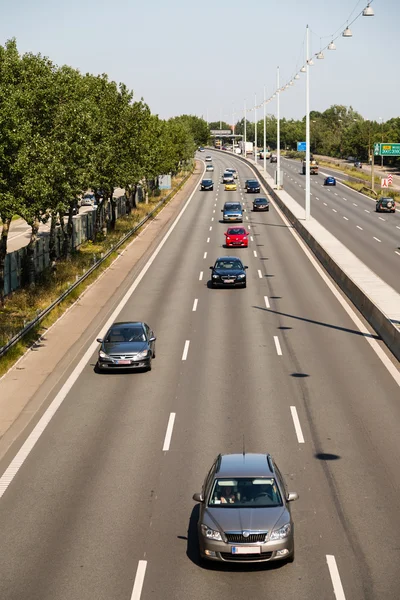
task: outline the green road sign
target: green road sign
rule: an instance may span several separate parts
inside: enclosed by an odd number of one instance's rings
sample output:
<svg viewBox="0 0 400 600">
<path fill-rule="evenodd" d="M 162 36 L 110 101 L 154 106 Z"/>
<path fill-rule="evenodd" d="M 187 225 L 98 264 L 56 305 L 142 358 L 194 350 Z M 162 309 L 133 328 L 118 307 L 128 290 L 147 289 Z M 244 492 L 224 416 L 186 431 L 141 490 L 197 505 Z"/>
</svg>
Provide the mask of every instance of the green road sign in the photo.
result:
<svg viewBox="0 0 400 600">
<path fill-rule="evenodd" d="M 400 156 L 400 143 L 381 143 L 377 144 L 378 143 L 374 144 L 374 155 L 387 156 Z"/>
</svg>

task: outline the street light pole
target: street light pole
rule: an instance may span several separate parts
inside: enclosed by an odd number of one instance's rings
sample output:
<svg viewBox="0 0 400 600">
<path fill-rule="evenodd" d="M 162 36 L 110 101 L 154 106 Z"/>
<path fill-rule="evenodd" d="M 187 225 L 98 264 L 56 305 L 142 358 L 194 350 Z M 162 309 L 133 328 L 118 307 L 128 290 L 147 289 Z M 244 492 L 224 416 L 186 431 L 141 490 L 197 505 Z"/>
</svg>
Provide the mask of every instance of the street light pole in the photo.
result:
<svg viewBox="0 0 400 600">
<path fill-rule="evenodd" d="M 232 149 L 233 155 L 235 152 L 235 126 L 234 119 L 235 117 L 234 108 L 233 106 L 232 113 L 232 132 L 233 136 L 232 143 Z"/>
<path fill-rule="evenodd" d="M 255 163 L 257 163 L 257 114 L 256 105 L 257 107 L 256 93 L 255 95 L 254 116 L 255 132 L 255 152 L 254 150 L 255 158 Z"/>
<path fill-rule="evenodd" d="M 264 119 L 263 128 L 263 138 L 264 136 L 263 143 L 263 168 L 265 173 L 266 171 L 266 89 L 264 85 L 264 104 L 263 108 L 264 116 L 263 114 Z"/>
<path fill-rule="evenodd" d="M 246 145 L 247 138 L 246 119 L 246 100 L 244 100 L 244 155 L 246 158 Z"/>
<path fill-rule="evenodd" d="M 305 206 L 305 220 L 310 220 L 310 124 L 309 79 L 309 28 L 307 24 L 306 33 L 306 174 L 305 172 L 306 177 Z"/>
<path fill-rule="evenodd" d="M 279 65 L 277 68 L 277 162 L 276 177 L 276 181 L 277 189 L 280 189 L 280 80 Z"/>
</svg>

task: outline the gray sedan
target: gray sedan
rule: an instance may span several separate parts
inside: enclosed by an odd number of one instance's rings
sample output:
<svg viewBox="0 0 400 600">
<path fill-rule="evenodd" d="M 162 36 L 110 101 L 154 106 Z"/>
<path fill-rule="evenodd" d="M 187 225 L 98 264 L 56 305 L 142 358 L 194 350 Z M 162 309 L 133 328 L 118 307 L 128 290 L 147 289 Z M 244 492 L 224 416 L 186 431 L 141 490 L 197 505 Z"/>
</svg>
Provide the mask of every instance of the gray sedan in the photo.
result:
<svg viewBox="0 0 400 600">
<path fill-rule="evenodd" d="M 298 499 L 297 493 L 287 491 L 286 484 L 280 471 L 269 454 L 230 454 L 218 456 L 207 476 L 201 493 L 194 494 L 193 499 L 201 503 L 198 525 L 199 546 L 201 558 L 217 561 L 238 562 L 259 562 L 279 560 L 294 561 L 294 533 L 289 502 Z"/>
<path fill-rule="evenodd" d="M 142 322 L 116 322 L 109 329 L 104 338 L 98 338 L 97 340 L 101 345 L 99 349 L 98 359 L 96 367 L 99 371 L 125 369 L 142 369 L 151 370 L 151 362 L 155 355 L 155 344 L 156 338 L 154 333 L 146 323 Z"/>
</svg>

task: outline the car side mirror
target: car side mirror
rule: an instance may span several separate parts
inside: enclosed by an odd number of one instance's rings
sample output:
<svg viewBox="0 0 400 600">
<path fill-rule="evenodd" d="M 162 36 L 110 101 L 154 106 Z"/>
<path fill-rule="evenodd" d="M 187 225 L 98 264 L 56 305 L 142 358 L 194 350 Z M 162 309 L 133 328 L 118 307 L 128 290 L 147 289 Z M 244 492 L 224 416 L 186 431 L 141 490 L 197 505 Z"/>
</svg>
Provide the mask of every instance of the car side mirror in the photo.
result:
<svg viewBox="0 0 400 600">
<path fill-rule="evenodd" d="M 103 338 L 97 338 L 97 342 L 100 343 L 102 343 L 103 342 Z"/>
<path fill-rule="evenodd" d="M 228 235 L 225 231 L 224 235 L 227 236 Z"/>
<path fill-rule="evenodd" d="M 193 500 L 200 503 L 204 502 L 204 498 L 202 493 L 196 493 L 194 494 L 193 495 Z"/>
<path fill-rule="evenodd" d="M 298 493 L 294 492 L 289 492 L 287 495 L 287 501 L 289 502 L 297 500 L 299 497 Z"/>
<path fill-rule="evenodd" d="M 149 338 L 149 342 L 153 342 L 156 341 L 157 337 L 156 339 L 156 336 L 153 335 L 153 336 Z"/>
<path fill-rule="evenodd" d="M 211 269 L 213 269 L 213 266 L 208 267 Z"/>
<path fill-rule="evenodd" d="M 222 208 L 221 211 L 222 212 L 224 212 Z"/>
<path fill-rule="evenodd" d="M 244 269 L 248 269 L 248 266 L 244 266 Z"/>
</svg>

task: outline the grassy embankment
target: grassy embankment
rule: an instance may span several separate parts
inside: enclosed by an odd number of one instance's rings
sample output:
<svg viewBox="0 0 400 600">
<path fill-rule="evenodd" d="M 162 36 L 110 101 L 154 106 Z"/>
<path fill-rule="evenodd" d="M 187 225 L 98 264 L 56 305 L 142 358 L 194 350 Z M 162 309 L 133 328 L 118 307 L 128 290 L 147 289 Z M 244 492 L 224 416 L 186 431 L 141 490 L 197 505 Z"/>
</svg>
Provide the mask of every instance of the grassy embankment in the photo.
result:
<svg viewBox="0 0 400 600">
<path fill-rule="evenodd" d="M 74 253 L 69 261 L 61 260 L 57 262 L 55 271 L 42 274 L 40 280 L 33 289 L 27 288 L 16 290 L 6 301 L 4 307 L 0 308 L 0 347 L 27 323 L 59 297 L 69 286 L 88 270 L 94 264 L 94 255 L 98 258 L 106 253 L 154 208 L 157 203 L 171 192 L 163 189 L 158 196 L 149 197 L 149 204 L 140 203 L 133 213 L 117 220 L 115 230 L 108 233 L 107 237 L 95 243 L 88 241 L 81 245 L 78 252 Z M 4 374 L 77 299 L 100 275 L 117 257 L 119 252 L 126 246 L 140 233 L 139 229 L 115 252 L 99 265 L 97 269 L 68 295 L 66 299 L 55 307 L 45 318 L 22 339 L 11 348 L 0 360 L 0 376 Z M 173 193 L 168 201 L 174 196 L 187 173 L 182 173 L 172 179 Z M 165 205 L 164 203 L 152 216 L 153 219 Z"/>
</svg>

